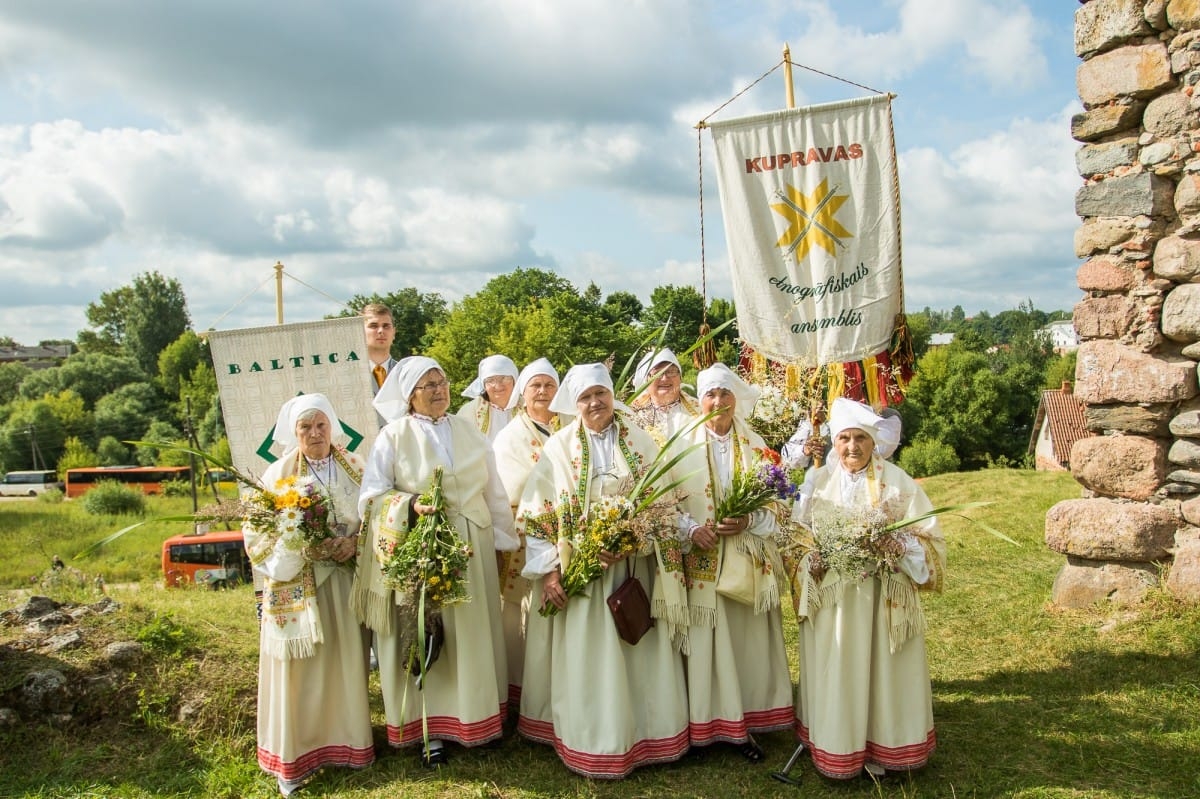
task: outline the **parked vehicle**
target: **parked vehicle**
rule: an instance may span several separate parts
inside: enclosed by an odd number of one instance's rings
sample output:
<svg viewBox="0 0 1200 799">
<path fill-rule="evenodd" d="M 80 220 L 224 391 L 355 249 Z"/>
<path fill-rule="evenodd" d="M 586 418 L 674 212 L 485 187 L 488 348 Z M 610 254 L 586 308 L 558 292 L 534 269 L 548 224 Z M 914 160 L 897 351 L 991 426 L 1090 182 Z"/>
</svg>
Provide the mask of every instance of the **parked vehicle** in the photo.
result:
<svg viewBox="0 0 1200 799">
<path fill-rule="evenodd" d="M 9 471 L 0 482 L 0 496 L 35 496 L 51 489 L 63 490 L 64 486 L 58 480 L 56 470 L 28 470 L 24 471 Z"/>
<path fill-rule="evenodd" d="M 225 530 L 191 534 L 178 535 L 167 539 L 162 546 L 162 570 L 166 586 L 171 587 L 192 584 L 218 589 L 251 582 L 251 565 L 244 548 L 242 531 L 238 530 Z"/>
<path fill-rule="evenodd" d="M 85 493 L 99 482 L 107 480 L 117 482 L 138 488 L 147 494 L 162 494 L 162 483 L 170 481 L 188 481 L 191 477 L 190 466 L 111 466 L 68 469 L 66 473 L 65 492 L 67 498 L 75 498 Z"/>
</svg>

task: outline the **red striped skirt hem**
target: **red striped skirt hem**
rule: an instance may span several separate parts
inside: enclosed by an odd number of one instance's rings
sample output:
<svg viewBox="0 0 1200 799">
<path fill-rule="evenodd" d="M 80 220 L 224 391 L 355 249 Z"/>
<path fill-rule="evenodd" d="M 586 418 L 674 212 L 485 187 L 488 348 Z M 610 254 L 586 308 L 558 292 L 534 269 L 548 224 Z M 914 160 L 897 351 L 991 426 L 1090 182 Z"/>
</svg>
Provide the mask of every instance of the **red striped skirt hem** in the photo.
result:
<svg viewBox="0 0 1200 799">
<path fill-rule="evenodd" d="M 302 779 L 322 768 L 331 766 L 357 768 L 364 768 L 372 764 L 375 758 L 373 746 L 358 748 L 342 745 L 330 745 L 313 750 L 291 761 L 284 761 L 277 755 L 262 747 L 258 747 L 257 752 L 258 763 L 264 771 L 277 777 L 290 781 Z"/>
<path fill-rule="evenodd" d="M 810 751 L 814 765 L 821 774 L 834 779 L 846 779 L 858 776 L 867 760 L 894 771 L 911 771 L 925 766 L 936 747 L 936 731 L 930 728 L 924 741 L 892 748 L 867 740 L 863 749 L 852 753 L 832 753 L 813 746 L 808 728 L 796 721 L 797 737 Z"/>
</svg>

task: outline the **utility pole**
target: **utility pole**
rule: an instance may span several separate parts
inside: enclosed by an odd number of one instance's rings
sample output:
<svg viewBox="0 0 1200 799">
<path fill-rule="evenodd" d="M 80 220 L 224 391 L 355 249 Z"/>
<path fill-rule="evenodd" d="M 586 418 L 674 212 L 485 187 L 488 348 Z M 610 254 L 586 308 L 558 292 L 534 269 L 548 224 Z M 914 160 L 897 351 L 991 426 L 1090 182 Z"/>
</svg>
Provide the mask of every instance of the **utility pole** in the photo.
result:
<svg viewBox="0 0 1200 799">
<path fill-rule="evenodd" d="M 32 424 L 27 424 L 26 431 L 30 438 L 31 446 L 31 456 L 33 463 L 33 469 L 46 469 L 45 460 L 40 451 L 36 437 L 36 427 Z"/>
</svg>

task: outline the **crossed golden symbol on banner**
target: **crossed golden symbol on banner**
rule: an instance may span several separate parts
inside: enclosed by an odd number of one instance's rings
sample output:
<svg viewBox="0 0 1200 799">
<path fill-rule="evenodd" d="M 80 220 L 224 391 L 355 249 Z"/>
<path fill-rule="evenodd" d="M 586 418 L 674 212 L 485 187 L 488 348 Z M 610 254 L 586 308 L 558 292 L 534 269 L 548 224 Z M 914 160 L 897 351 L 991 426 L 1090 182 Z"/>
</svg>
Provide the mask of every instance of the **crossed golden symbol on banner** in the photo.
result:
<svg viewBox="0 0 1200 799">
<path fill-rule="evenodd" d="M 785 248 L 787 254 L 795 253 L 797 261 L 803 259 L 809 252 L 814 243 L 822 247 L 832 255 L 836 255 L 836 246 L 846 246 L 841 239 L 854 236 L 834 218 L 837 212 L 850 196 L 835 194 L 838 187 L 828 189 L 828 179 L 823 179 L 810 195 L 804 195 L 795 186 L 785 185 L 785 191 L 777 191 L 776 195 L 782 202 L 770 204 L 770 208 L 788 220 L 789 226 L 777 242 L 777 246 Z"/>
</svg>

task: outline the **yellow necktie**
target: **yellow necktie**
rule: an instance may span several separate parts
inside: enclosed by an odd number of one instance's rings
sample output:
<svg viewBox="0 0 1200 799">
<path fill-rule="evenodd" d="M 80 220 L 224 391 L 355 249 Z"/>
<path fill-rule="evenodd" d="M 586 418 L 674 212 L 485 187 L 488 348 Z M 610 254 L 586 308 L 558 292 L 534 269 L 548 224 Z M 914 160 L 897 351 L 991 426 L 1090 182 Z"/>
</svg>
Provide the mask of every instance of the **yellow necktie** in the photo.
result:
<svg viewBox="0 0 1200 799">
<path fill-rule="evenodd" d="M 373 367 L 372 372 L 375 378 L 378 387 L 382 387 L 387 375 L 387 370 L 381 365 L 377 365 Z"/>
</svg>

